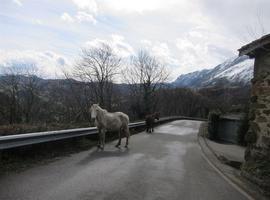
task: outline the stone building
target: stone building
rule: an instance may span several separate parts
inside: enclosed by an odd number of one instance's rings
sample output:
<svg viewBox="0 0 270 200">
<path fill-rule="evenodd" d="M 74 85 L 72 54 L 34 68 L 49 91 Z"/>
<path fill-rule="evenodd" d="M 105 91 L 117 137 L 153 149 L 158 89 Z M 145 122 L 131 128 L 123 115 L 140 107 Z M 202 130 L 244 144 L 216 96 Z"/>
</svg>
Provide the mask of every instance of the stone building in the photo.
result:
<svg viewBox="0 0 270 200">
<path fill-rule="evenodd" d="M 268 34 L 259 39 L 252 42 L 246 45 L 239 49 L 239 55 L 247 55 L 251 58 L 255 58 L 254 69 L 254 77 L 252 81 L 249 116 L 249 129 L 246 135 L 246 139 L 248 143 L 248 145 L 245 156 L 245 162 L 242 167 L 242 174 L 247 178 L 254 182 L 264 189 L 269 195 L 270 191 L 270 34 Z"/>
</svg>

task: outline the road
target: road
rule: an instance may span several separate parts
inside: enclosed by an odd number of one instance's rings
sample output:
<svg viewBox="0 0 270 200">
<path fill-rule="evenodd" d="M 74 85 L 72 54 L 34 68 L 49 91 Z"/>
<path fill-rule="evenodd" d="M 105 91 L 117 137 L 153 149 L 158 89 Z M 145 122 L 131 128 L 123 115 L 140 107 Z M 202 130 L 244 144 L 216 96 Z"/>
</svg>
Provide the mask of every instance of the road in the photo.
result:
<svg viewBox="0 0 270 200">
<path fill-rule="evenodd" d="M 106 144 L 105 151 L 98 151 L 94 148 L 89 150 L 74 154 L 43 165 L 34 167 L 23 172 L 11 174 L 1 177 L 0 184 L 0 200 L 73 200 L 77 199 L 84 200 L 122 200 L 126 199 L 133 200 L 140 200 L 144 199 L 151 200 L 159 200 L 163 199 L 170 200 L 196 200 L 200 199 L 205 200 L 241 200 L 246 198 L 223 179 L 204 159 L 197 141 L 197 134 L 200 122 L 183 120 L 179 120 L 157 127 L 152 135 L 144 132 L 131 137 L 129 149 L 116 149 L 113 145 L 117 142 Z"/>
</svg>

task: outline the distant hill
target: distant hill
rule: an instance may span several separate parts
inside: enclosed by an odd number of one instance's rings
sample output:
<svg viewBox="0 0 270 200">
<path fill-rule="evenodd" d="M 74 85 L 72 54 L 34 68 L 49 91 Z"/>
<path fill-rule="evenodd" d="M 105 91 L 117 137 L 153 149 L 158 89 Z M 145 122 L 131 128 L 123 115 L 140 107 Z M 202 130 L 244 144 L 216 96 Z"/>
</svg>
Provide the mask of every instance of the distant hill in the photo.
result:
<svg viewBox="0 0 270 200">
<path fill-rule="evenodd" d="M 217 86 L 221 86 L 225 87 L 249 85 L 250 81 L 253 76 L 253 72 L 254 60 L 250 59 L 246 56 L 242 56 L 240 57 L 236 57 L 229 59 L 223 63 L 218 65 L 212 69 L 205 69 L 200 71 L 196 71 L 191 73 L 185 74 L 180 75 L 175 81 L 171 83 L 165 84 L 166 87 L 178 87 L 197 88 L 201 88 Z M 78 83 L 75 85 L 83 85 L 83 82 L 78 81 L 74 80 L 56 79 L 43 79 L 35 76 L 36 83 L 41 90 L 45 91 L 52 90 L 56 86 L 69 87 L 69 83 L 70 81 Z M 115 84 L 114 86 L 117 90 L 126 93 L 129 89 L 128 84 Z M 20 82 L 24 82 L 28 80 L 28 78 L 21 75 L 16 75 L 20 80 Z M 5 80 L 9 76 L 0 74 L 0 80 Z"/>
<path fill-rule="evenodd" d="M 180 75 L 172 84 L 177 87 L 185 87 L 198 88 L 218 86 L 224 86 L 226 87 L 244 85 L 249 85 L 250 81 L 253 76 L 253 72 L 254 60 L 250 59 L 246 56 L 239 57 L 235 57 L 228 60 L 223 63 L 218 65 L 212 69 L 205 69 L 200 71 L 196 71 L 191 73 Z"/>
</svg>

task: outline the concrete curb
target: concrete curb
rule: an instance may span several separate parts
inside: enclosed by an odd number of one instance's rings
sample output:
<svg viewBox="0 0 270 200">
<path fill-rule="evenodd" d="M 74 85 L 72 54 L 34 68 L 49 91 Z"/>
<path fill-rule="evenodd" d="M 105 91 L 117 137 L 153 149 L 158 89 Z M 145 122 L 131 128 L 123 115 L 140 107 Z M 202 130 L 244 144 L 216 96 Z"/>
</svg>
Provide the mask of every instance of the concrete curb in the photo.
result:
<svg viewBox="0 0 270 200">
<path fill-rule="evenodd" d="M 218 158 L 218 156 L 214 151 L 207 143 L 206 139 L 202 136 L 198 136 L 198 142 L 202 151 L 203 156 L 205 159 L 215 170 L 219 174 L 231 185 L 248 199 L 251 200 L 258 199 L 263 200 L 265 200 L 269 199 L 261 194 L 260 195 L 259 189 L 258 187 L 244 179 L 241 175 L 239 170 L 237 170 L 230 166 L 223 164 Z"/>
</svg>

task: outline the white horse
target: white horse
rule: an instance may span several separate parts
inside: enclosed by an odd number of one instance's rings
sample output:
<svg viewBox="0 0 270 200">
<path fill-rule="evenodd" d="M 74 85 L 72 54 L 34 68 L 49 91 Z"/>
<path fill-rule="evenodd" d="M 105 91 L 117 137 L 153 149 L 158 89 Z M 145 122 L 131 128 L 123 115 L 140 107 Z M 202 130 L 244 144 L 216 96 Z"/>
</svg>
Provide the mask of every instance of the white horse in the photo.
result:
<svg viewBox="0 0 270 200">
<path fill-rule="evenodd" d="M 95 124 L 98 129 L 99 133 L 99 137 L 98 148 L 104 149 L 105 143 L 105 137 L 106 131 L 118 131 L 119 139 L 117 144 L 116 147 L 119 147 L 121 144 L 121 133 L 124 132 L 126 137 L 126 144 L 125 146 L 127 149 L 130 135 L 128 124 L 129 124 L 129 116 L 121 112 L 117 112 L 111 113 L 106 110 L 101 108 L 98 104 L 93 104 L 90 109 L 91 117 L 93 119 L 95 119 Z"/>
</svg>

